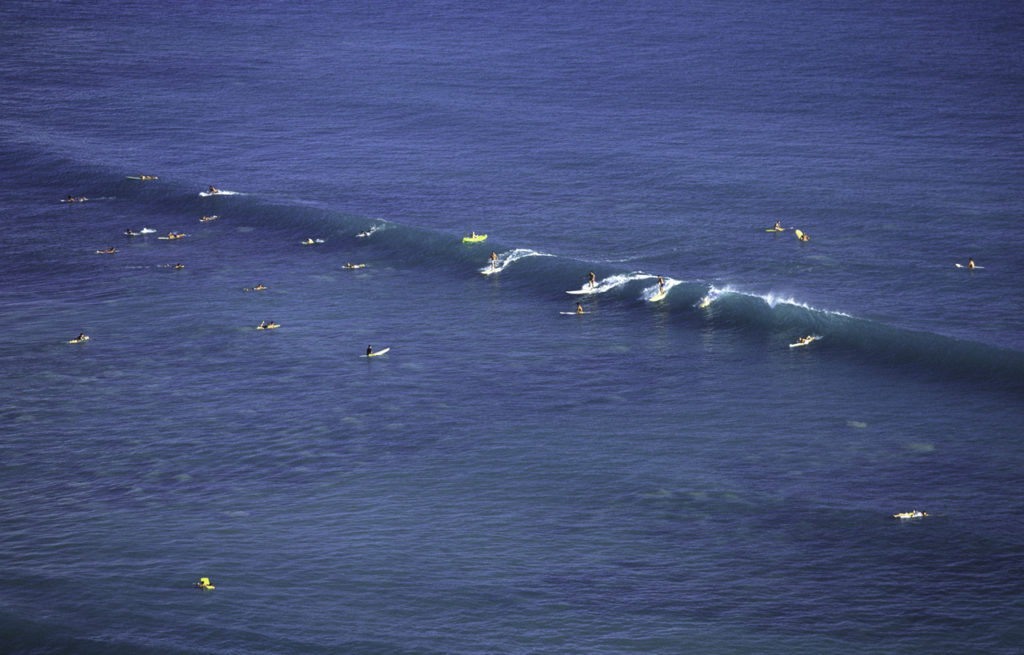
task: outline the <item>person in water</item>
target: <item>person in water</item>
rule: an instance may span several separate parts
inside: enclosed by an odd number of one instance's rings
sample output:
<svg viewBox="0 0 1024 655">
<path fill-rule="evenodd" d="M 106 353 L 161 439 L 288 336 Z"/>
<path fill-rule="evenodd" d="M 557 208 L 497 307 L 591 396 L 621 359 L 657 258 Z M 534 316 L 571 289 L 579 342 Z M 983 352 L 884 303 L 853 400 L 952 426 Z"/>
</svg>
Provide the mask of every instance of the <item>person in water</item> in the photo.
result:
<svg viewBox="0 0 1024 655">
<path fill-rule="evenodd" d="M 174 265 L 174 268 L 179 270 L 184 268 L 184 266 L 182 263 L 178 263 Z"/>
<path fill-rule="evenodd" d="M 590 271 L 588 275 L 588 281 L 590 288 L 594 288 L 595 286 L 596 277 L 594 272 Z"/>
<path fill-rule="evenodd" d="M 102 251 L 99 251 L 103 254 L 112 254 L 117 252 L 116 248 L 112 247 L 108 247 L 108 248 Z"/>
<path fill-rule="evenodd" d="M 969 258 L 967 266 L 967 268 L 972 270 L 975 269 L 975 262 L 974 264 L 973 258 Z"/>
<path fill-rule="evenodd" d="M 798 238 L 802 241 L 805 242 L 809 241 L 809 235 L 805 233 L 801 233 Z"/>
<path fill-rule="evenodd" d="M 211 590 L 216 588 L 210 583 L 209 577 L 202 577 L 199 581 L 195 583 L 195 587 L 202 590 Z"/>
<path fill-rule="evenodd" d="M 576 305 L 576 314 L 583 314 L 584 312 L 581 303 L 577 302 Z"/>
</svg>

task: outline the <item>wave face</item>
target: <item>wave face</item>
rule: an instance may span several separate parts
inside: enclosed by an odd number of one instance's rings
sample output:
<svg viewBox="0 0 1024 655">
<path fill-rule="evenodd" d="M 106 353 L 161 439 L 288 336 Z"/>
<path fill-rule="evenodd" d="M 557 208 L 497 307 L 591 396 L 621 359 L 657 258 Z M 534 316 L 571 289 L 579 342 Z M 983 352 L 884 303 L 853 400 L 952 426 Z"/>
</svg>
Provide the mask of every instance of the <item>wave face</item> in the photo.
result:
<svg viewBox="0 0 1024 655">
<path fill-rule="evenodd" d="M 30 178 L 45 170 L 57 170 L 62 180 L 79 181 L 68 188 L 89 187 L 90 203 L 130 202 L 133 214 L 155 217 L 203 216 L 222 213 L 256 231 L 324 241 L 317 245 L 328 252 L 337 252 L 354 243 L 366 247 L 366 253 L 394 265 L 413 266 L 450 276 L 467 276 L 474 271 L 535 296 L 540 302 L 567 292 L 567 298 L 584 302 L 596 298 L 613 302 L 617 311 L 642 317 L 651 311 L 659 312 L 685 329 L 720 329 L 741 332 L 771 348 L 782 347 L 807 333 L 822 337 L 815 349 L 870 365 L 916 369 L 975 384 L 990 384 L 1019 391 L 1024 383 L 1024 353 L 959 338 L 894 325 L 812 305 L 791 297 L 745 290 L 739 281 L 721 286 L 701 280 L 681 280 L 663 275 L 666 297 L 658 302 L 650 302 L 658 290 L 658 274 L 506 244 L 498 234 L 481 243 L 462 243 L 461 235 L 333 211 L 329 203 L 224 189 L 220 195 L 209 196 L 201 183 L 183 184 L 179 181 L 140 182 L 51 155 L 23 151 L 16 170 Z M 591 271 L 597 271 L 593 287 L 587 280 Z M 494 267 L 489 263 L 492 251 L 497 258 Z M 154 231 L 138 224 L 137 230 Z"/>
</svg>

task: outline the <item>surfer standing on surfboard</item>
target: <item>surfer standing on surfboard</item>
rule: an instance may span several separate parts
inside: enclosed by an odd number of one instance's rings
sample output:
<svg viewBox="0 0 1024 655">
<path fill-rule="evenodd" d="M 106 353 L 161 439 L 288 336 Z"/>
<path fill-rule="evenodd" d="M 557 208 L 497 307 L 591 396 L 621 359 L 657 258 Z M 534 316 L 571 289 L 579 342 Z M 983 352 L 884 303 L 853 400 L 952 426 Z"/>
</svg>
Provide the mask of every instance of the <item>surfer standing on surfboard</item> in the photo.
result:
<svg viewBox="0 0 1024 655">
<path fill-rule="evenodd" d="M 659 288 L 659 293 L 665 292 L 664 291 L 664 282 L 663 277 L 659 275 L 657 276 Z"/>
<path fill-rule="evenodd" d="M 588 281 L 590 288 L 594 288 L 595 287 L 595 283 L 596 277 L 594 272 L 590 270 L 588 277 Z"/>
<path fill-rule="evenodd" d="M 497 261 L 497 257 L 496 252 L 492 251 L 490 255 L 490 266 L 492 269 L 496 268 Z"/>
</svg>

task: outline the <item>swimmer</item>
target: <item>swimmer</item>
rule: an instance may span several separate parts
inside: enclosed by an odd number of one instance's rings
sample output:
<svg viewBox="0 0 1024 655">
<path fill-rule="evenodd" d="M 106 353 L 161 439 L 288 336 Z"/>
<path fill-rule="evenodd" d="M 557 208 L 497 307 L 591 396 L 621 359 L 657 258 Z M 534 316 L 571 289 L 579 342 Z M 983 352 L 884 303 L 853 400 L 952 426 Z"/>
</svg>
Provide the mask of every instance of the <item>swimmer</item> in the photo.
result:
<svg viewBox="0 0 1024 655">
<path fill-rule="evenodd" d="M 801 233 L 798 238 L 802 241 L 804 242 L 808 242 L 809 240 L 809 235 L 805 233 Z"/>
</svg>

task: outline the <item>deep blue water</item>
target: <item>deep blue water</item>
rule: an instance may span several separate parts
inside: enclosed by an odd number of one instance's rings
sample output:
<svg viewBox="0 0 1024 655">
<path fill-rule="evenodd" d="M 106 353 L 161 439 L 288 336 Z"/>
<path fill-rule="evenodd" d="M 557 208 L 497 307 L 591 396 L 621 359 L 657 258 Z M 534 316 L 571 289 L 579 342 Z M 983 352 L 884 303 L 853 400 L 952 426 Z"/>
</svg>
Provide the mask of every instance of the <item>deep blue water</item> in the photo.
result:
<svg viewBox="0 0 1024 655">
<path fill-rule="evenodd" d="M 118 4 L 5 2 L 0 8 L 0 301 L 5 325 L 0 358 L 0 641 L 13 653 L 1019 653 L 1024 571 L 1024 405 L 1024 239 L 1018 225 L 1024 201 L 1024 16 L 1010 3 L 757 3 L 739 0 L 710 5 L 668 2 L 463 4 L 261 3 Z M 650 302 L 660 274 L 668 284 L 665 300 Z M 891 514 L 915 509 L 931 516 L 902 522 Z M 461 243 L 470 230 L 489 235 L 483 244 Z M 803 349 L 788 346 L 807 333 L 821 338 Z M 198 196 L 211 184 L 236 195 Z M 367 343 L 390 353 L 367 360 Z M 207 575 L 216 591 L 191 588 Z"/>
</svg>

